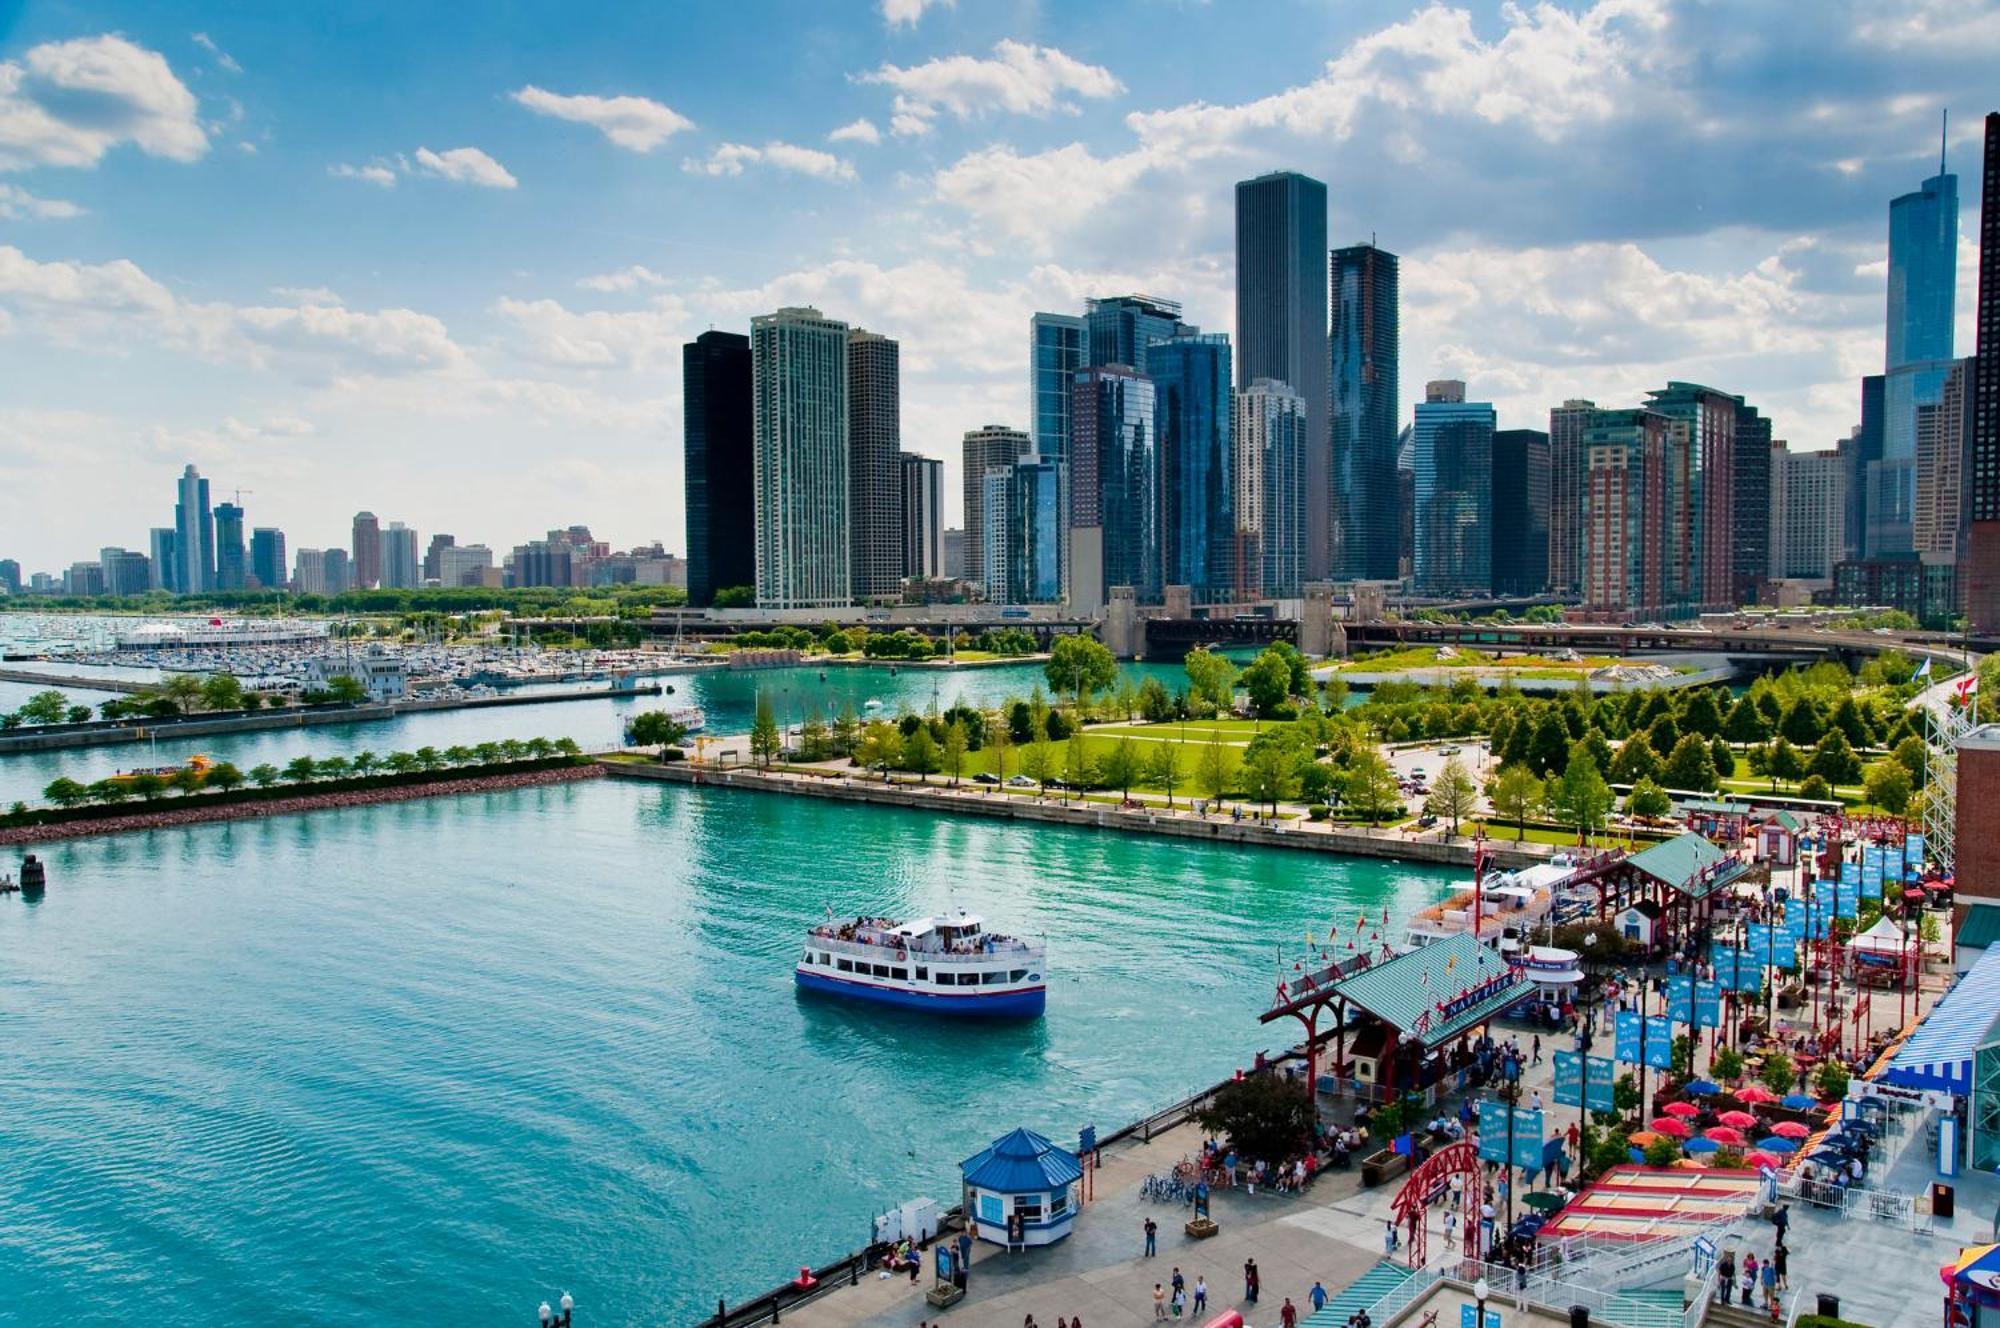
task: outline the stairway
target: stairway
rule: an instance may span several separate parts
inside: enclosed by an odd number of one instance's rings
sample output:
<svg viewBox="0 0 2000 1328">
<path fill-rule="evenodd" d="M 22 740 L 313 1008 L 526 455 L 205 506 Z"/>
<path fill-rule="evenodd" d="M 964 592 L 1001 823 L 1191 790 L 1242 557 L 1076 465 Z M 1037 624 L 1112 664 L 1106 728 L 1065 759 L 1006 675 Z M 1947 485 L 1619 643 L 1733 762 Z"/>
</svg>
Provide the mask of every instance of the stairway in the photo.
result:
<svg viewBox="0 0 2000 1328">
<path fill-rule="evenodd" d="M 1593 1314 L 1593 1318 L 1624 1328 L 1680 1328 L 1684 1312 L 1682 1293 L 1677 1287 L 1672 1289 L 1625 1291 L 1608 1295 L 1602 1309 Z M 1770 1328 L 1767 1323 L 1759 1328 Z"/>
<path fill-rule="evenodd" d="M 1711 1303 L 1703 1320 L 1704 1328 L 1771 1328 L 1772 1321 L 1768 1313 L 1760 1308 L 1745 1307 L 1739 1302 L 1726 1307 L 1716 1302 Z"/>
<path fill-rule="evenodd" d="M 1414 1274 L 1408 1267 L 1385 1260 L 1379 1261 L 1353 1282 L 1328 1299 L 1324 1307 L 1303 1321 L 1307 1328 L 1343 1328 L 1355 1311 L 1369 1307 L 1398 1288 Z"/>
</svg>

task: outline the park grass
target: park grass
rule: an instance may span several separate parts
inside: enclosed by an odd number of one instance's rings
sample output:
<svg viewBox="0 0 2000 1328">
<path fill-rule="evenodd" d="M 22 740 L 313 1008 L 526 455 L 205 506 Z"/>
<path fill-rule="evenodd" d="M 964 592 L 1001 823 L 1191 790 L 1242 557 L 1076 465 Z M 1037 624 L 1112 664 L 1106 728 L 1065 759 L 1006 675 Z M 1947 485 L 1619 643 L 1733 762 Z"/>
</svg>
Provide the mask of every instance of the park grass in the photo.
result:
<svg viewBox="0 0 2000 1328">
<path fill-rule="evenodd" d="M 1127 736 L 1150 741 L 1205 741 L 1212 735 L 1220 737 L 1225 744 L 1238 743 L 1246 744 L 1262 730 L 1278 727 L 1280 722 L 1237 719 L 1210 719 L 1203 720 L 1173 721 L 1155 724 L 1136 723 L 1089 726 L 1085 732 L 1095 735 Z"/>
<path fill-rule="evenodd" d="M 1069 758 L 1069 744 L 1081 740 L 1088 758 L 1100 770 L 1123 735 L 1106 736 L 1101 730 L 1087 730 L 1083 737 L 1052 741 L 1052 780 L 1064 778 Z M 1194 791 L 1203 743 L 1191 741 L 1176 753 L 1177 767 L 1182 779 L 1174 791 L 1177 799 Z M 963 777 L 967 780 L 980 773 L 998 774 L 993 749 L 989 746 L 966 754 Z M 1006 777 L 1024 774 L 1024 757 L 1032 744 L 1013 744 L 1008 749 Z M 1225 766 L 1233 779 L 1242 762 L 1242 748 L 1228 743 L 1221 743 Z M 1133 791 L 1166 794 L 1162 786 L 1141 780 L 1133 785 Z M 1150 756 L 1162 744 L 1134 739 L 1142 758 Z M 1117 801 L 1115 789 L 1111 800 Z"/>
<path fill-rule="evenodd" d="M 1335 666 L 1334 672 L 1361 672 L 1370 673 L 1428 669 L 1503 670 L 1526 677 L 1545 678 L 1569 678 L 1588 671 L 1620 663 L 1617 657 L 1586 657 L 1572 661 L 1531 654 L 1495 658 L 1470 647 L 1459 650 L 1450 658 L 1439 658 L 1436 647 L 1411 647 L 1370 658 L 1349 660 Z"/>
</svg>

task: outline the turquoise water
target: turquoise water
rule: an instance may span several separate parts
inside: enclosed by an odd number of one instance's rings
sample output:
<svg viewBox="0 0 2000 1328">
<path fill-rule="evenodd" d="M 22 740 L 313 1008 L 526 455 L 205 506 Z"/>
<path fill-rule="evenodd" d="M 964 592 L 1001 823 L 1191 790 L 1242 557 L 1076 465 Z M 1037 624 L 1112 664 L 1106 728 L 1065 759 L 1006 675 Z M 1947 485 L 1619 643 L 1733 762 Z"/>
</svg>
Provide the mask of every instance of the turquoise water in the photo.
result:
<svg viewBox="0 0 2000 1328">
<path fill-rule="evenodd" d="M 1440 895 L 1448 878 L 1418 867 L 994 823 L 733 792 L 597 782 L 76 842 L 46 849 L 53 885 L 39 902 L 0 898 L 0 1319 L 71 1324 L 211 1324 L 349 1324 L 383 1316 L 423 1325 L 529 1322 L 535 1303 L 567 1286 L 589 1324 L 682 1323 L 864 1242 L 871 1214 L 919 1194 L 954 1201 L 957 1161 L 1016 1123 L 1069 1139 L 1087 1121 L 1108 1129 L 1219 1077 L 1292 1034 L 1255 1023 L 1276 978 L 1276 944 L 1363 908 L 1403 915 Z M 1053 987 L 1045 1020 L 1011 1028 L 952 1025 L 797 997 L 789 980 L 797 936 L 830 906 L 839 914 L 976 908 L 1002 927 L 1047 934 Z"/>
</svg>

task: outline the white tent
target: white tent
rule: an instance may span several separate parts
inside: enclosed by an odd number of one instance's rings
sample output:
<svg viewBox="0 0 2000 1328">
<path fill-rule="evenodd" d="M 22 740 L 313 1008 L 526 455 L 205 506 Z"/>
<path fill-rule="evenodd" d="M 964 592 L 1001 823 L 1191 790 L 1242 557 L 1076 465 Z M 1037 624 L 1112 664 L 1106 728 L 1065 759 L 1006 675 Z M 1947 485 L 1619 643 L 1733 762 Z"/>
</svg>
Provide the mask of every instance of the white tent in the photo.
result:
<svg viewBox="0 0 2000 1328">
<path fill-rule="evenodd" d="M 1854 950 L 1877 954 L 1901 954 L 1906 947 L 1912 951 L 1920 950 L 1921 942 L 1915 934 L 1910 935 L 1906 941 L 1904 933 L 1897 923 L 1885 916 L 1866 931 L 1855 936 L 1849 943 Z"/>
</svg>

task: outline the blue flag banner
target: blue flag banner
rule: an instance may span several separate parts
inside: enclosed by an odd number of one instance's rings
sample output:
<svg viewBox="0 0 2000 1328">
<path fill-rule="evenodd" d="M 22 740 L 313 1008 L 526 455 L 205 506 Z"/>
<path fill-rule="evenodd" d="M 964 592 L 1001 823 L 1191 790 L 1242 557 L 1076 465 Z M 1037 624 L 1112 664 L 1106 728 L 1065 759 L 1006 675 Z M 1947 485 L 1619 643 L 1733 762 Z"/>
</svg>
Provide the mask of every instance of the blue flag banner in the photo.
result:
<svg viewBox="0 0 2000 1328">
<path fill-rule="evenodd" d="M 1553 1056 L 1553 1069 L 1554 1073 L 1553 1096 L 1556 1104 L 1577 1107 L 1583 1106 L 1583 1058 L 1579 1053 L 1557 1050 Z"/>
<path fill-rule="evenodd" d="M 1618 1062 L 1637 1064 L 1642 1059 L 1641 1038 L 1641 1016 L 1635 1012 L 1623 1011 L 1617 1013 L 1615 1025 L 1614 1055 Z"/>
<path fill-rule="evenodd" d="M 1850 883 L 1844 880 L 1838 884 L 1836 908 L 1836 916 L 1841 919 L 1854 919 L 1858 917 L 1859 887 L 1858 883 Z"/>
<path fill-rule="evenodd" d="M 1923 834 L 1913 833 L 1906 836 L 1905 844 L 1907 860 L 1914 866 L 1923 862 L 1925 843 Z"/>
<path fill-rule="evenodd" d="M 1507 1143 L 1508 1109 L 1505 1103 L 1483 1099 L 1478 1105 L 1479 1145 L 1477 1152 L 1481 1160 L 1503 1163 L 1508 1162 Z"/>
<path fill-rule="evenodd" d="M 1615 1112 L 1615 1097 L 1616 1063 L 1610 1058 L 1593 1056 L 1586 1059 L 1585 1105 L 1592 1111 Z"/>
<path fill-rule="evenodd" d="M 1673 976 L 1666 980 L 1665 989 L 1668 1018 L 1677 1023 L 1692 1024 L 1695 1019 L 1693 1005 L 1694 1000 L 1693 981 L 1689 976 Z"/>
<path fill-rule="evenodd" d="M 1719 981 L 1726 990 L 1743 991 L 1761 990 L 1763 974 L 1761 954 L 1755 955 L 1734 948 L 1718 947 L 1712 953 L 1714 967 Z"/>
<path fill-rule="evenodd" d="M 1518 1109 L 1514 1111 L 1513 1164 L 1518 1167 L 1531 1170 L 1540 1168 L 1543 1161 L 1543 1112 L 1537 1109 Z"/>
<path fill-rule="evenodd" d="M 1672 1068 L 1671 1058 L 1673 1034 L 1671 1021 L 1665 1017 L 1653 1016 L 1646 1019 L 1645 1064 L 1652 1068 L 1664 1070 Z"/>
<path fill-rule="evenodd" d="M 1861 867 L 1859 863 L 1851 861 L 1842 861 L 1840 869 L 1840 875 L 1839 879 L 1841 883 L 1859 885 L 1861 878 Z"/>
<path fill-rule="evenodd" d="M 1774 959 L 1772 928 L 1762 923 L 1747 923 L 1745 929 L 1744 950 L 1753 957 L 1760 966 L 1768 964 Z"/>
<path fill-rule="evenodd" d="M 1721 1028 L 1721 1000 L 1722 986 L 1719 982 L 1703 981 L 1696 985 L 1693 1001 L 1696 1026 L 1700 1028 Z"/>
</svg>

